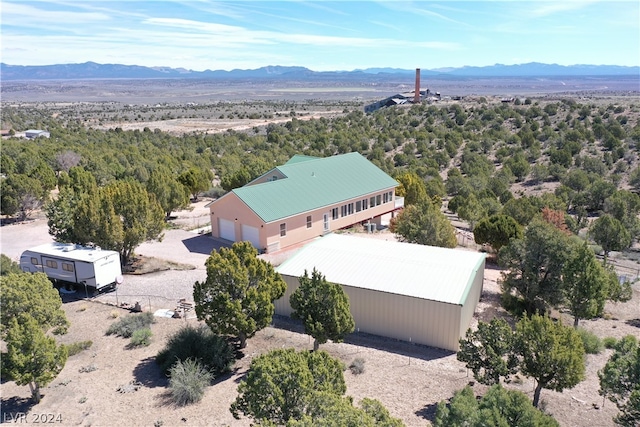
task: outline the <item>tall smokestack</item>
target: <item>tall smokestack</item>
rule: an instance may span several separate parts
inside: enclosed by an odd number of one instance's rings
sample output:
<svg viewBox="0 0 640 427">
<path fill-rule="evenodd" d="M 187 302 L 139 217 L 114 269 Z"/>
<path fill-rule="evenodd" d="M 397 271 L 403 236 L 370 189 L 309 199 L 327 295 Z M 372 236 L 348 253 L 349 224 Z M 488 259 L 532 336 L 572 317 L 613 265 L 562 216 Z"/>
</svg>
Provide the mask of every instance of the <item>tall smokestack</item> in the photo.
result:
<svg viewBox="0 0 640 427">
<path fill-rule="evenodd" d="M 414 103 L 420 103 L 420 68 L 416 68 L 415 83 L 414 99 Z"/>
</svg>

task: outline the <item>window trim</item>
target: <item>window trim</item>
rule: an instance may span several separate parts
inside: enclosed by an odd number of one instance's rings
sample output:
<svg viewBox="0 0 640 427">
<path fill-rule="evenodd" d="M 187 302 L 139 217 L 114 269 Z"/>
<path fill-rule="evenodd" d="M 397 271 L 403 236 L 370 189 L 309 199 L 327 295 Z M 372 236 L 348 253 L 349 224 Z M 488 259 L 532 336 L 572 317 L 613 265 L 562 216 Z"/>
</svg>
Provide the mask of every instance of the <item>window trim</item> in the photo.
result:
<svg viewBox="0 0 640 427">
<path fill-rule="evenodd" d="M 306 220 L 307 229 L 312 228 L 312 215 L 307 215 Z"/>
<path fill-rule="evenodd" d="M 281 223 L 280 226 L 280 237 L 285 237 L 287 233 L 286 224 L 287 223 Z"/>
</svg>

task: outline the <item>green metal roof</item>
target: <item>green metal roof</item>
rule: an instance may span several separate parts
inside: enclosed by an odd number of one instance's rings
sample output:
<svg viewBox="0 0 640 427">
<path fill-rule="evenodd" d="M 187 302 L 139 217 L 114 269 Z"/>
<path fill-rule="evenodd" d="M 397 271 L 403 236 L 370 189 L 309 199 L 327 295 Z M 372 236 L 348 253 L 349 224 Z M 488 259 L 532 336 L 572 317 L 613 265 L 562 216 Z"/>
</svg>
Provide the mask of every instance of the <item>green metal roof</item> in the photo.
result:
<svg viewBox="0 0 640 427">
<path fill-rule="evenodd" d="M 307 156 L 294 156 L 285 164 L 276 168 L 287 178 L 246 186 L 231 191 L 236 195 L 266 223 L 338 203 L 376 192 L 396 187 L 399 183 L 358 153 L 354 152 L 325 158 L 315 158 Z"/>
</svg>

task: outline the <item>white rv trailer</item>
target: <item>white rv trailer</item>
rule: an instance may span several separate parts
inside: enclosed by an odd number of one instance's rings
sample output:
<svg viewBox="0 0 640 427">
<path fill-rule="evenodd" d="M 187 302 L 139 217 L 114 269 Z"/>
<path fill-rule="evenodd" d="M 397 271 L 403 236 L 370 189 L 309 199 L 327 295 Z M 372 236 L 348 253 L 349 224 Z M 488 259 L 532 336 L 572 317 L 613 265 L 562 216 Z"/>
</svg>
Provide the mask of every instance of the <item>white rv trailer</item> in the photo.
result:
<svg viewBox="0 0 640 427">
<path fill-rule="evenodd" d="M 72 244 L 54 242 L 29 249 L 23 252 L 20 259 L 20 268 L 26 272 L 44 272 L 50 279 L 85 285 L 100 290 L 116 286 L 122 282 L 122 273 L 119 253 L 115 251 L 105 250 Z"/>
</svg>

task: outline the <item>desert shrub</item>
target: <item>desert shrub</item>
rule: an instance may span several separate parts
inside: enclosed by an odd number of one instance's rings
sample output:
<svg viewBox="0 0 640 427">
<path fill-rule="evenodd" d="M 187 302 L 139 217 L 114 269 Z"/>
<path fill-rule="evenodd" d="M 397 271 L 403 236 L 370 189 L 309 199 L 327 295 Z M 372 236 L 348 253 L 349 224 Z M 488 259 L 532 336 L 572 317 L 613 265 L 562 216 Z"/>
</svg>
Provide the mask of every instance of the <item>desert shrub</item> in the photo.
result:
<svg viewBox="0 0 640 427">
<path fill-rule="evenodd" d="M 168 339 L 166 346 L 156 355 L 156 361 L 164 373 L 169 375 L 171 367 L 178 361 L 184 361 L 191 359 L 199 362 L 214 378 L 230 370 L 235 360 L 235 351 L 225 338 L 214 334 L 208 327 L 202 325 L 196 328 L 191 326 L 186 326 L 178 331 Z"/>
<path fill-rule="evenodd" d="M 502 307 L 506 310 L 513 315 L 517 317 L 521 317 L 526 311 L 526 304 L 523 299 L 509 293 L 502 293 L 500 298 Z"/>
<path fill-rule="evenodd" d="M 205 388 L 209 385 L 212 379 L 212 374 L 197 361 L 189 359 L 184 361 L 178 360 L 170 369 L 170 388 L 172 397 L 175 403 L 181 406 L 198 402 L 203 398 Z"/>
<path fill-rule="evenodd" d="M 93 345 L 92 341 L 88 340 L 89 341 L 84 341 L 76 342 L 66 345 L 68 356 L 70 357 L 90 348 Z"/>
<path fill-rule="evenodd" d="M 141 329 L 138 329 L 134 331 L 131 337 L 130 344 L 131 347 L 149 346 L 151 342 L 152 333 L 149 328 L 145 328 Z"/>
<path fill-rule="evenodd" d="M 577 331 L 583 343 L 585 353 L 590 354 L 597 354 L 601 352 L 603 348 L 603 344 L 601 339 L 593 333 L 582 328 L 579 328 Z"/>
<path fill-rule="evenodd" d="M 616 348 L 615 347 L 618 341 L 615 337 L 605 337 L 603 340 L 603 344 L 605 348 L 610 349 Z"/>
<path fill-rule="evenodd" d="M 130 338 L 136 330 L 148 328 L 155 321 L 152 313 L 148 312 L 132 315 L 124 317 L 110 325 L 110 326 L 107 330 L 106 335 L 116 335 L 125 338 Z"/>
<path fill-rule="evenodd" d="M 357 358 L 353 360 L 349 366 L 349 368 L 352 373 L 352 374 L 356 375 L 364 373 L 365 369 L 365 360 L 361 358 Z"/>
</svg>

